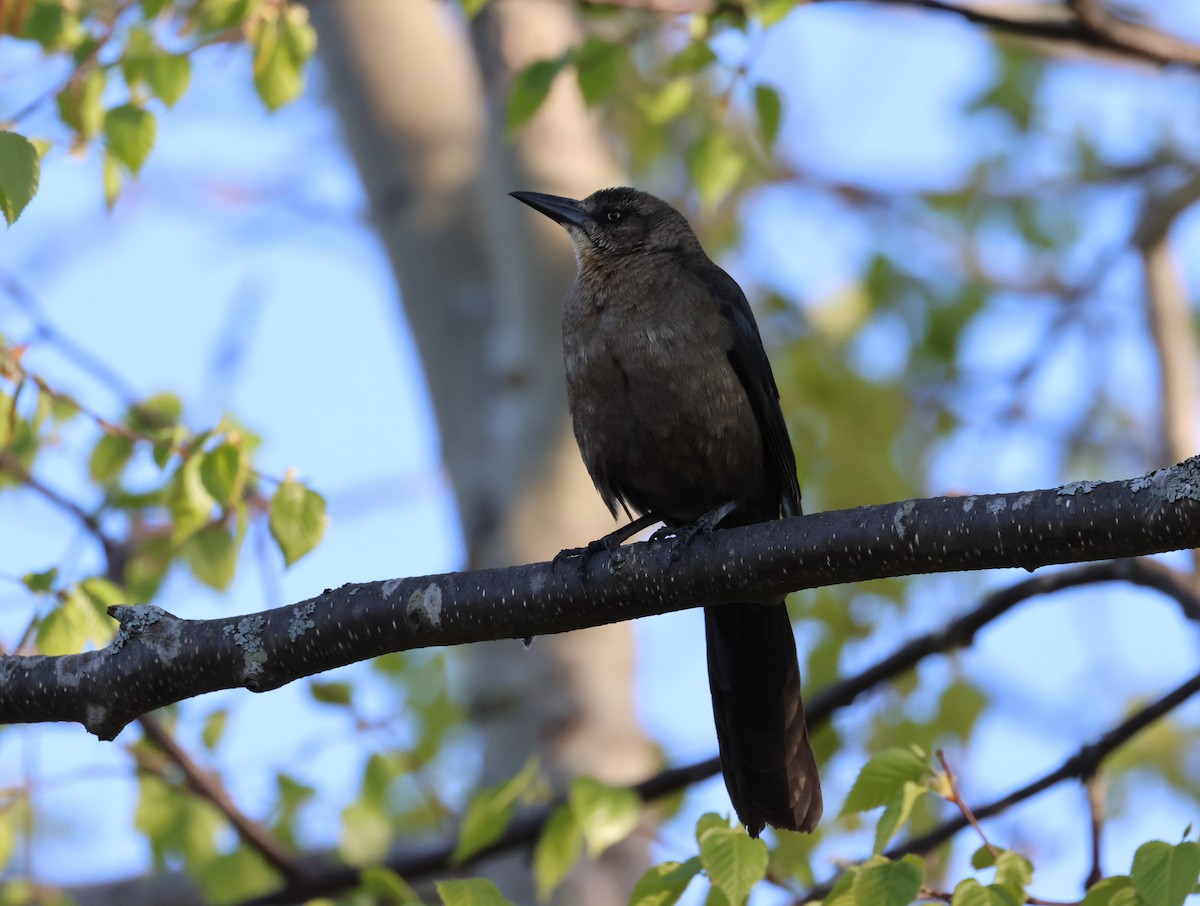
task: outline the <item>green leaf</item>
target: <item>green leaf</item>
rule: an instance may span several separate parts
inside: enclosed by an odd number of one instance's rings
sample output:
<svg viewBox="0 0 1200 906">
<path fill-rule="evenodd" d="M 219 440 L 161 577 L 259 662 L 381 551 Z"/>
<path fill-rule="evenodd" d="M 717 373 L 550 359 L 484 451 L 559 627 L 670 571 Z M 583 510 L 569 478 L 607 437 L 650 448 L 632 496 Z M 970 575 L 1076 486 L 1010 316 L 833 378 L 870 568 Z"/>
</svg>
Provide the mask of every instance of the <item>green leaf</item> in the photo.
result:
<svg viewBox="0 0 1200 906">
<path fill-rule="evenodd" d="M 900 793 L 896 794 L 887 804 L 878 822 L 874 844 L 874 853 L 882 853 L 895 834 L 910 818 L 916 801 L 924 794 L 930 792 L 927 786 L 906 780 Z"/>
<path fill-rule="evenodd" d="M 160 535 L 151 538 L 137 548 L 125 566 L 124 584 L 131 600 L 146 602 L 153 599 L 172 561 L 173 547 L 169 538 Z"/>
<path fill-rule="evenodd" d="M 596 858 L 613 845 L 624 839 L 636 828 L 640 814 L 640 800 L 633 790 L 609 786 L 589 777 L 579 777 L 572 781 L 568 795 L 571 810 L 581 830 L 590 856 Z"/>
<path fill-rule="evenodd" d="M 160 469 L 164 469 L 175 454 L 180 452 L 189 437 L 187 430 L 180 424 L 158 431 L 153 442 L 152 455 L 153 460 Z M 198 453 L 196 458 L 202 458 L 202 454 Z"/>
<path fill-rule="evenodd" d="M 156 54 L 161 52 L 148 30 L 142 27 L 132 27 L 129 32 L 120 59 L 121 69 L 127 84 L 132 89 L 146 80 L 149 62 Z"/>
<path fill-rule="evenodd" d="M 695 832 L 695 838 L 698 844 L 700 840 L 709 829 L 714 828 L 728 829 L 730 826 L 729 821 L 724 817 L 713 812 L 709 812 L 702 815 L 697 821 Z"/>
<path fill-rule="evenodd" d="M 711 207 L 719 203 L 737 184 L 745 168 L 745 159 L 722 132 L 712 129 L 705 133 L 690 151 L 688 160 L 690 172 L 704 204 Z"/>
<path fill-rule="evenodd" d="M 218 853 L 215 857 L 194 869 L 200 882 L 206 902 L 215 904 L 234 903 L 266 893 L 277 884 L 277 874 L 257 851 L 245 846 L 240 846 L 227 853 Z"/>
<path fill-rule="evenodd" d="M 917 898 L 924 880 L 924 861 L 917 856 L 909 855 L 896 862 L 876 857 L 859 868 L 854 886 L 855 900 L 859 906 L 908 906 Z"/>
<path fill-rule="evenodd" d="M 782 114 L 782 104 L 779 94 L 773 87 L 763 84 L 759 84 L 754 87 L 755 105 L 761 132 L 768 148 L 773 147 L 778 136 Z"/>
<path fill-rule="evenodd" d="M 0 131 L 0 207 L 9 226 L 15 222 L 36 193 L 38 187 L 40 171 L 40 160 L 35 146 L 25 137 L 11 131 Z"/>
<path fill-rule="evenodd" d="M 26 573 L 22 578 L 23 584 L 31 591 L 37 593 L 51 592 L 58 575 L 58 567 L 56 566 L 43 571 Z"/>
<path fill-rule="evenodd" d="M 667 73 L 672 76 L 691 75 L 717 61 L 717 56 L 704 39 L 697 39 L 682 50 L 671 59 L 667 66 Z"/>
<path fill-rule="evenodd" d="M 487 4 L 488 0 L 461 0 L 462 6 L 469 19 L 475 18 Z"/>
<path fill-rule="evenodd" d="M 193 8 L 192 12 L 201 30 L 205 32 L 219 32 L 239 26 L 247 20 L 252 12 L 258 7 L 260 0 L 198 0 Z"/>
<path fill-rule="evenodd" d="M 343 706 L 349 705 L 352 699 L 353 688 L 349 682 L 323 682 L 314 680 L 309 683 L 309 691 L 315 701 L 323 703 Z"/>
<path fill-rule="evenodd" d="M 85 594 L 99 614 L 106 616 L 108 608 L 117 605 L 127 603 L 129 598 L 125 591 L 113 582 L 103 577 L 92 577 L 82 581 L 79 586 L 80 590 Z"/>
<path fill-rule="evenodd" d="M 142 9 L 144 14 L 147 19 L 152 19 L 159 15 L 167 6 L 172 0 L 141 0 Z"/>
<path fill-rule="evenodd" d="M 69 8 L 67 3 L 60 2 L 36 2 L 24 23 L 20 35 L 23 39 L 35 41 L 40 44 L 45 51 L 53 52 L 69 50 L 79 43 L 84 35 L 83 28 L 73 7 Z"/>
<path fill-rule="evenodd" d="M 40 622 L 36 635 L 37 648 L 42 655 L 57 655 L 81 652 L 89 641 L 99 644 L 107 643 L 117 624 L 102 611 L 98 611 L 91 599 L 76 587 Z"/>
<path fill-rule="evenodd" d="M 61 655 L 81 652 L 84 644 L 84 633 L 82 627 L 74 620 L 72 615 L 65 606 L 58 606 L 41 621 L 36 632 L 36 645 L 39 653 L 45 655 Z"/>
<path fill-rule="evenodd" d="M 538 766 L 536 759 L 530 759 L 518 774 L 506 782 L 494 786 L 482 788 L 472 795 L 462 822 L 458 843 L 452 856 L 452 862 L 459 863 L 497 840 L 508 826 L 516 802 L 537 778 Z"/>
<path fill-rule="evenodd" d="M 4 869 L 12 858 L 19 833 L 25 833 L 29 816 L 27 810 L 27 801 L 17 798 L 0 811 L 0 870 Z M 8 902 L 36 902 L 36 898 L 32 895 L 25 899 L 17 899 Z M 5 887 L 12 885 L 12 880 L 6 880 Z M 5 891 L 0 891 L 1 897 Z"/>
<path fill-rule="evenodd" d="M 1030 860 L 1026 857 L 1010 850 L 1003 850 L 996 859 L 996 869 L 995 882 L 1019 894 L 1018 899 L 1023 902 L 1025 898 L 1025 890 L 1032 881 L 1033 871 L 1033 866 Z"/>
<path fill-rule="evenodd" d="M 1132 883 L 1143 900 L 1150 906 L 1181 906 L 1200 877 L 1200 844 L 1193 842 L 1184 842 L 1174 846 L 1161 841 L 1150 841 L 1140 846 L 1135 853 L 1131 873 Z"/>
<path fill-rule="evenodd" d="M 567 55 L 555 60 L 542 60 L 536 61 L 517 73 L 513 80 L 509 95 L 507 109 L 507 125 L 509 130 L 514 130 L 532 118 L 548 95 L 554 80 L 569 58 Z"/>
<path fill-rule="evenodd" d="M 970 860 L 972 867 L 978 870 L 989 868 L 994 866 L 996 862 L 996 853 L 986 844 L 977 848 L 973 853 Z"/>
<path fill-rule="evenodd" d="M 190 84 L 191 66 L 189 57 L 185 54 L 175 54 L 163 52 L 156 55 L 148 63 L 146 74 L 149 84 L 155 95 L 169 107 L 173 107 L 186 91 Z"/>
<path fill-rule="evenodd" d="M 100 131 L 105 119 L 103 107 L 101 101 L 106 79 L 105 71 L 98 66 L 92 65 L 84 72 L 76 72 L 56 97 L 60 116 L 64 123 L 76 131 L 83 140 L 89 140 Z"/>
<path fill-rule="evenodd" d="M 125 104 L 108 111 L 104 119 L 104 130 L 107 140 L 107 147 L 113 156 L 135 174 L 139 171 L 147 158 L 156 138 L 157 123 L 153 113 L 131 104 Z"/>
<path fill-rule="evenodd" d="M 227 591 L 235 576 L 239 551 L 238 541 L 229 530 L 219 525 L 209 525 L 202 528 L 187 540 L 184 552 L 194 576 L 205 585 L 217 591 Z"/>
<path fill-rule="evenodd" d="M 103 156 L 103 188 L 106 205 L 110 212 L 119 197 L 124 179 L 118 160 L 106 149 Z"/>
<path fill-rule="evenodd" d="M 711 881 L 724 895 L 730 906 L 740 906 L 746 901 L 753 886 L 765 876 L 769 858 L 765 843 L 760 839 L 749 838 L 742 829 L 711 827 L 704 832 L 700 839 L 700 860 Z"/>
<path fill-rule="evenodd" d="M 126 465 L 133 451 L 133 441 L 126 436 L 114 434 L 104 433 L 98 440 L 89 457 L 89 472 L 92 480 L 99 484 L 110 484 L 118 477 Z M 0 429 L 4 420 L 0 417 Z M 0 404 L 5 399 L 0 396 Z"/>
<path fill-rule="evenodd" d="M 987 703 L 987 697 L 976 685 L 964 680 L 951 683 L 944 691 L 940 699 L 936 723 L 963 740 L 969 736 L 977 720 Z"/>
<path fill-rule="evenodd" d="M 1018 899 L 1009 888 L 995 884 L 985 887 L 976 880 L 969 878 L 959 883 L 955 888 L 951 902 L 951 906 L 1022 906 L 1025 898 Z"/>
<path fill-rule="evenodd" d="M 795 9 L 796 5 L 795 0 L 761 0 L 757 5 L 758 15 L 762 26 L 768 28 L 780 21 Z"/>
<path fill-rule="evenodd" d="M 172 427 L 181 422 L 183 410 L 182 400 L 176 393 L 163 392 L 131 405 L 126 415 L 126 422 L 132 430 L 139 433 L 153 433 L 163 429 Z"/>
<path fill-rule="evenodd" d="M 644 873 L 635 886 L 630 896 L 629 906 L 673 906 L 680 898 L 692 880 L 703 869 L 700 857 L 694 857 L 682 863 L 670 861 L 652 867 Z"/>
<path fill-rule="evenodd" d="M 436 882 L 436 889 L 445 906 L 515 906 L 504 897 L 492 881 L 484 879 L 457 879 Z"/>
<path fill-rule="evenodd" d="M 361 798 L 342 809 L 342 828 L 338 847 L 340 855 L 350 864 L 360 866 L 378 863 L 387 855 L 393 836 L 393 826 L 380 801 Z"/>
<path fill-rule="evenodd" d="M 908 748 L 888 748 L 871 757 L 862 768 L 845 801 L 842 814 L 865 811 L 888 804 L 902 791 L 907 782 L 925 783 L 934 775 L 924 755 Z"/>
<path fill-rule="evenodd" d="M 533 870 L 539 902 L 545 902 L 574 866 L 583 851 L 583 836 L 573 814 L 568 807 L 564 806 L 556 809 L 550 816 L 543 828 L 533 852 Z"/>
<path fill-rule="evenodd" d="M 305 87 L 304 68 L 316 48 L 316 32 L 308 21 L 306 9 L 294 5 L 286 8 L 282 16 L 262 17 L 252 40 L 254 55 L 253 67 L 255 87 L 260 97 L 269 110 L 274 111 L 298 97 Z"/>
<path fill-rule="evenodd" d="M 193 456 L 182 461 L 173 476 L 170 487 L 167 506 L 172 518 L 171 540 L 177 544 L 188 539 L 208 523 L 212 517 L 215 502 L 204 486 L 200 476 L 201 456 Z"/>
<path fill-rule="evenodd" d="M 420 906 L 420 900 L 411 886 L 394 871 L 385 867 L 370 867 L 362 870 L 360 877 L 362 888 L 380 900 L 380 906 Z"/>
<path fill-rule="evenodd" d="M 203 456 L 200 473 L 204 486 L 216 501 L 223 506 L 229 506 L 240 498 L 247 471 L 246 465 L 240 448 L 231 443 L 226 442 L 221 444 Z"/>
<path fill-rule="evenodd" d="M 224 734 L 228 720 L 228 711 L 222 708 L 211 712 L 205 719 L 202 730 L 202 741 L 206 749 L 211 752 L 217 749 Z"/>
<path fill-rule="evenodd" d="M 290 566 L 315 548 L 324 534 L 328 521 L 325 501 L 321 495 L 292 480 L 285 480 L 279 486 L 270 503 L 268 520 L 271 533 L 284 556 L 285 564 Z"/>
<path fill-rule="evenodd" d="M 592 37 L 588 37 L 575 56 L 575 64 L 578 84 L 585 103 L 590 108 L 611 95 L 616 86 L 622 59 L 625 51 L 622 45 Z"/>
<path fill-rule="evenodd" d="M 687 78 L 681 77 L 672 80 L 653 93 L 639 98 L 638 103 L 643 113 L 652 125 L 661 125 L 682 115 L 688 108 L 693 96 L 692 82 Z"/>
<path fill-rule="evenodd" d="M 1131 893 L 1138 903 L 1144 902 L 1137 895 L 1131 877 L 1123 875 L 1105 877 L 1089 888 L 1080 906 L 1115 906 L 1114 900 L 1120 894 L 1124 900 Z"/>
</svg>

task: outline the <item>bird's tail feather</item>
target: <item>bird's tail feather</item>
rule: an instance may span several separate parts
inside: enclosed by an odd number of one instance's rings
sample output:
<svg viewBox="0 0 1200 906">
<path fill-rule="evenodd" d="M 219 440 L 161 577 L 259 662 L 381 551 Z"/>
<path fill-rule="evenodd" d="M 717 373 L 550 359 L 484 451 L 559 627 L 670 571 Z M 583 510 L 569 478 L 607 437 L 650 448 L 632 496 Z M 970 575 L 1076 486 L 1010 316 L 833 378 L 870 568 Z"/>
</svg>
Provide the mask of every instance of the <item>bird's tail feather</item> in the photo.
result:
<svg viewBox="0 0 1200 906">
<path fill-rule="evenodd" d="M 816 762 L 807 737 L 794 636 L 785 605 L 736 604 L 705 608 L 709 676 L 720 755 L 726 786 L 740 820 L 756 838 L 766 824 L 788 830 L 812 831 L 822 814 L 822 797 Z"/>
</svg>

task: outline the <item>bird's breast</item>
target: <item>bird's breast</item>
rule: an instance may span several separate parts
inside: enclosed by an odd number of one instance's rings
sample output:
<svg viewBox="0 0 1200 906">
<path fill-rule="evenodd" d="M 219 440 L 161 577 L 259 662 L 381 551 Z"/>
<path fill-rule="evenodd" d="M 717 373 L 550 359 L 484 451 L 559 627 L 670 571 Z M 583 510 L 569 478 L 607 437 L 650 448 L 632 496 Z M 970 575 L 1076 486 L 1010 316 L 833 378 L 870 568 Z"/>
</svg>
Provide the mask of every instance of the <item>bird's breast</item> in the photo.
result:
<svg viewBox="0 0 1200 906">
<path fill-rule="evenodd" d="M 574 428 L 585 463 L 607 501 L 623 500 L 639 511 L 648 511 L 680 521 L 690 521 L 725 502 L 738 499 L 762 486 L 763 470 L 760 435 L 747 395 L 728 358 L 732 329 L 710 301 L 647 284 L 641 295 L 582 299 L 574 291 L 564 314 L 564 353 L 569 404 Z"/>
</svg>

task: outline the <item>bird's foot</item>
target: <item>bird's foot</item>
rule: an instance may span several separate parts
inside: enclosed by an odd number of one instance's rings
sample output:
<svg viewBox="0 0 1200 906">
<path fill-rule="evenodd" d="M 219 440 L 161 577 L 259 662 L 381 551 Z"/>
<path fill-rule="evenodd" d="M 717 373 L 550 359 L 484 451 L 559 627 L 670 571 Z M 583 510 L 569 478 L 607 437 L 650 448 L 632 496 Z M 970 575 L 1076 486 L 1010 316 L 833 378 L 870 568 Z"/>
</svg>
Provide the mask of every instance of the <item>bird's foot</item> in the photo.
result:
<svg viewBox="0 0 1200 906">
<path fill-rule="evenodd" d="M 622 543 L 639 532 L 660 520 L 649 513 L 634 520 L 627 525 L 589 543 L 585 547 L 570 548 L 560 551 L 551 561 L 552 568 L 556 568 L 565 560 L 577 558 L 576 570 L 581 584 L 586 584 L 587 565 L 591 555 L 602 551 L 607 554 L 610 571 L 614 571 L 619 567 L 621 558 L 620 549 Z"/>
<path fill-rule="evenodd" d="M 651 541 L 658 541 L 673 539 L 668 556 L 671 565 L 681 558 L 686 548 L 699 536 L 705 537 L 712 546 L 712 532 L 736 507 L 736 503 L 729 502 L 705 513 L 694 522 L 688 525 L 674 528 L 666 527 L 659 530 L 651 537 Z"/>
<path fill-rule="evenodd" d="M 619 559 L 620 541 L 614 540 L 610 535 L 590 542 L 585 547 L 570 548 L 560 551 L 552 560 L 552 568 L 556 568 L 563 562 L 572 558 L 576 559 L 576 571 L 581 585 L 586 585 L 587 568 L 588 562 L 591 555 L 602 551 L 607 553 L 610 570 L 615 567 Z"/>
</svg>

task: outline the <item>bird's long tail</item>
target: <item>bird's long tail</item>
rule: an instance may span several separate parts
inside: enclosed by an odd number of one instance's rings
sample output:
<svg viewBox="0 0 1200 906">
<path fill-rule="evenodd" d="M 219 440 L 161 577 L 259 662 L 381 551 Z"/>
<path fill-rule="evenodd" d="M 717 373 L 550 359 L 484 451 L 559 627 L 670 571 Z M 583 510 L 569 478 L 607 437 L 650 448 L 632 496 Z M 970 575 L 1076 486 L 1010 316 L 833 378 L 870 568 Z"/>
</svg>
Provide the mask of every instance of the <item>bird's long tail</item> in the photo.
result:
<svg viewBox="0 0 1200 906">
<path fill-rule="evenodd" d="M 709 677 L 722 769 L 729 794 L 739 818 L 754 838 L 766 825 L 791 830 L 812 831 L 822 815 L 822 797 L 816 762 L 807 737 L 795 642 L 786 606 L 732 605 L 705 608 Z"/>
</svg>

